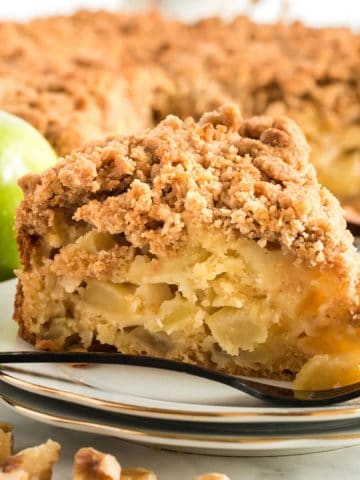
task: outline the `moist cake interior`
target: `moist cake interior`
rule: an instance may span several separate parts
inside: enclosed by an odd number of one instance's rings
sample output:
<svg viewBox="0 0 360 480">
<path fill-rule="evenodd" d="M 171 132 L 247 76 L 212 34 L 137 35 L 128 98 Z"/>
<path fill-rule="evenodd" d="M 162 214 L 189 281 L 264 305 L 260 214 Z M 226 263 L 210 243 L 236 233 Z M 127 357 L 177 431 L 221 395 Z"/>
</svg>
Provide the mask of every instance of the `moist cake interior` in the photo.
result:
<svg viewBox="0 0 360 480">
<path fill-rule="evenodd" d="M 262 375 L 280 374 L 286 376 L 299 370 L 306 359 L 317 353 L 341 353 L 349 344 L 358 342 L 357 329 L 347 333 L 349 317 L 346 305 L 340 305 L 338 299 L 339 291 L 338 278 L 331 270 L 319 272 L 313 269 L 299 266 L 290 254 L 285 256 L 277 249 L 262 249 L 253 240 L 241 239 L 224 244 L 222 236 L 189 230 L 190 241 L 181 252 L 162 260 L 139 254 L 125 267 L 113 270 L 110 281 L 88 277 L 81 280 L 71 275 L 41 277 L 38 272 L 20 274 L 25 299 L 39 298 L 41 302 L 36 324 L 30 327 L 39 347 L 58 349 L 80 345 L 88 349 L 95 343 L 113 347 L 118 351 L 136 354 L 145 354 L 185 361 L 193 361 L 227 371 L 250 373 L 258 369 Z M 64 247 L 63 255 L 95 256 L 110 252 L 117 247 L 117 241 L 107 234 L 90 232 L 78 239 L 71 248 Z"/>
<path fill-rule="evenodd" d="M 359 343 L 359 260 L 336 199 L 318 183 L 313 168 L 308 161 L 308 147 L 296 124 L 285 118 L 257 117 L 244 121 L 235 107 L 228 105 L 204 115 L 198 123 L 170 116 L 157 127 L 142 134 L 90 144 L 74 152 L 40 176 L 29 175 L 22 180 L 25 198 L 17 214 L 17 233 L 24 269 L 18 272 L 19 281 L 15 316 L 23 336 L 41 348 L 53 350 L 80 348 L 110 349 L 126 353 L 151 355 L 191 362 L 229 372 L 285 378 L 294 376 L 308 360 L 316 355 L 340 355 L 347 351 L 357 351 Z"/>
</svg>

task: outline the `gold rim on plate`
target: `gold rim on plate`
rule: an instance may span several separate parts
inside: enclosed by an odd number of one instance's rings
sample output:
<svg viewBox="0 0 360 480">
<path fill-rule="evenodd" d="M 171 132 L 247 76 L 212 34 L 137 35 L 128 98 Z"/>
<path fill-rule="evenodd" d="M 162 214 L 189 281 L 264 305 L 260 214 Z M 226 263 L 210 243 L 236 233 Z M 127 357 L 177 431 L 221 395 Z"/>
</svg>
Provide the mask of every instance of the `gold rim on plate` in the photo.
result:
<svg viewBox="0 0 360 480">
<path fill-rule="evenodd" d="M 114 436 L 116 432 L 141 438 L 142 437 L 156 438 L 174 440 L 180 440 L 216 443 L 233 444 L 253 444 L 266 443 L 270 444 L 302 440 L 313 441 L 338 441 L 351 440 L 360 441 L 360 433 L 317 434 L 309 436 L 308 434 L 281 435 L 273 437 L 245 437 L 241 438 L 228 435 L 219 437 L 214 435 L 181 433 L 181 432 L 174 433 L 147 429 L 144 431 L 126 427 L 108 425 L 81 419 L 70 419 L 64 416 L 48 413 L 23 405 L 12 399 L 0 395 L 2 401 L 15 411 L 28 417 L 40 419 L 46 423 L 55 422 L 64 426 L 74 425 L 87 428 L 94 429 L 97 431 L 106 430 L 107 434 Z"/>
<path fill-rule="evenodd" d="M 301 410 L 294 409 L 275 412 L 268 412 L 265 408 L 260 411 L 232 412 L 211 412 L 185 411 L 166 408 L 140 406 L 107 400 L 103 400 L 77 393 L 64 391 L 53 387 L 49 387 L 38 385 L 28 381 L 16 378 L 0 370 L 0 378 L 5 382 L 17 388 L 31 392 L 35 392 L 43 396 L 48 395 L 64 401 L 72 401 L 78 404 L 89 406 L 93 408 L 106 408 L 108 412 L 110 408 L 126 415 L 125 410 L 139 414 L 158 414 L 185 417 L 212 417 L 240 419 L 248 416 L 261 417 L 271 416 L 280 417 L 289 417 L 293 416 L 306 417 L 319 417 L 330 416 L 335 417 L 341 415 L 349 416 L 353 415 L 360 414 L 360 406 L 330 407 L 326 409 L 309 411 L 309 409 Z M 37 373 L 28 372 L 31 376 Z"/>
</svg>

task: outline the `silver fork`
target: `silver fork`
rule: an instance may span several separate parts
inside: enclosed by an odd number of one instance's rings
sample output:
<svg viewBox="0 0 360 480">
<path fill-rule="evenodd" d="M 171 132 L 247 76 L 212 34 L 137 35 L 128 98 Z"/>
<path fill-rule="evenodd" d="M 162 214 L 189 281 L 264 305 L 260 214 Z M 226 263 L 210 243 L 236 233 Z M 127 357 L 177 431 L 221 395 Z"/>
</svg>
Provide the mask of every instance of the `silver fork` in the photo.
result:
<svg viewBox="0 0 360 480">
<path fill-rule="evenodd" d="M 0 352 L 0 365 L 23 363 L 70 363 L 130 365 L 161 369 L 186 373 L 192 375 L 228 385 L 251 396 L 276 405 L 290 407 L 304 407 L 325 406 L 354 399 L 360 396 L 360 382 L 342 387 L 332 389 L 315 391 L 295 390 L 289 387 L 275 385 L 252 379 L 226 374 L 187 363 L 146 356 L 125 355 L 118 353 L 92 352 L 39 352 L 20 351 L 16 352 Z"/>
</svg>

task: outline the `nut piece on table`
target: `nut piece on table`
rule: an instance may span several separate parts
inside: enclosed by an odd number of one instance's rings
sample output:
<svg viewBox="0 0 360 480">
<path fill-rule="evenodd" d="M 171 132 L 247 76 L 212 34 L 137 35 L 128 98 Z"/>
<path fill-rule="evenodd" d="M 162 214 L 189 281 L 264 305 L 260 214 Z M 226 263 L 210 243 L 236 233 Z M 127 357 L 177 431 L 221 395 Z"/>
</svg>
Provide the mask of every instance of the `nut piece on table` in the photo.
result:
<svg viewBox="0 0 360 480">
<path fill-rule="evenodd" d="M 13 442 L 11 430 L 12 430 L 11 426 L 7 424 L 0 424 L 0 467 L 4 462 L 6 458 L 7 458 L 11 455 Z"/>
<path fill-rule="evenodd" d="M 216 473 L 209 473 L 201 475 L 200 475 L 194 478 L 194 480 L 230 480 L 228 476 L 224 474 Z"/>
<path fill-rule="evenodd" d="M 114 456 L 100 452 L 92 448 L 83 448 L 76 452 L 73 473 L 73 480 L 119 480 L 121 473 L 121 467 Z"/>
<path fill-rule="evenodd" d="M 18 472 L 6 473 L 1 473 L 0 471 L 0 480 L 31 480 L 29 475 L 27 472 L 23 471 L 16 471 Z"/>
<path fill-rule="evenodd" d="M 7 458 L 4 463 L 2 468 L 4 473 L 21 473 L 22 471 L 28 473 L 31 480 L 51 480 L 52 474 L 52 468 L 54 464 L 59 458 L 60 451 L 61 447 L 58 443 L 51 440 L 48 440 L 47 442 L 38 446 L 22 450 L 18 453 Z M 22 479 L 21 475 L 19 478 Z"/>
<path fill-rule="evenodd" d="M 121 476 L 121 480 L 157 480 L 157 477 L 154 472 L 152 472 L 143 468 L 129 468 L 127 469 L 123 469 Z"/>
</svg>

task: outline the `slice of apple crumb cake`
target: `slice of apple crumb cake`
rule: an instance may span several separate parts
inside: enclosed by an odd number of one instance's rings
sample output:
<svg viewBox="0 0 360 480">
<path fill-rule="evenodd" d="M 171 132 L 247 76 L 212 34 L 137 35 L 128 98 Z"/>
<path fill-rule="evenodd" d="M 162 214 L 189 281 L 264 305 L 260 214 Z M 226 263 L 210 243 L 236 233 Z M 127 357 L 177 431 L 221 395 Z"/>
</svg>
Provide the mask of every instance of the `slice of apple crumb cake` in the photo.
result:
<svg viewBox="0 0 360 480">
<path fill-rule="evenodd" d="M 359 257 L 353 245 L 338 200 L 318 183 L 314 169 L 308 160 L 308 147 L 303 135 L 294 122 L 284 117 L 255 117 L 244 120 L 235 106 L 226 105 L 213 112 L 205 113 L 198 122 L 169 116 L 156 127 L 138 135 L 114 138 L 87 145 L 73 152 L 41 175 L 27 175 L 20 182 L 26 196 L 17 213 L 17 236 L 24 269 L 19 271 L 15 316 L 21 335 L 41 349 L 60 350 L 74 348 L 111 349 L 125 353 L 151 355 L 195 363 L 227 372 L 283 378 L 293 377 L 310 357 L 360 350 L 359 281 Z"/>
</svg>

